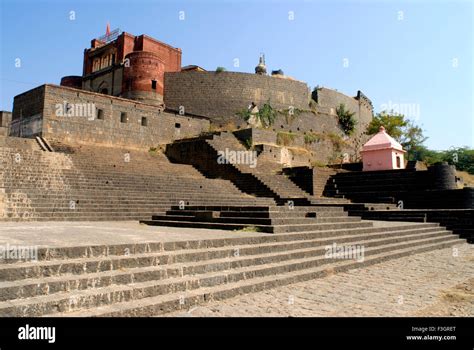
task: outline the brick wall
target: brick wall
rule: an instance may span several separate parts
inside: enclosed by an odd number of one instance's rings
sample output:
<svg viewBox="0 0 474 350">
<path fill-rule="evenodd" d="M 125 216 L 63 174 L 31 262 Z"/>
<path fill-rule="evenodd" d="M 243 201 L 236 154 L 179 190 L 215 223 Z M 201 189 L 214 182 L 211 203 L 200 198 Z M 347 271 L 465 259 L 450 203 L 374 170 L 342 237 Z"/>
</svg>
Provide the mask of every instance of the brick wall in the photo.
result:
<svg viewBox="0 0 474 350">
<path fill-rule="evenodd" d="M 165 71 L 174 72 L 180 71 L 181 67 L 181 50 L 177 48 L 174 48 L 169 45 L 152 38 L 145 35 L 138 36 L 138 42 L 142 44 L 141 50 L 146 51 L 153 52 L 157 54 L 163 61 L 165 65 Z M 140 48 L 135 48 L 135 50 L 140 50 Z"/>
</svg>

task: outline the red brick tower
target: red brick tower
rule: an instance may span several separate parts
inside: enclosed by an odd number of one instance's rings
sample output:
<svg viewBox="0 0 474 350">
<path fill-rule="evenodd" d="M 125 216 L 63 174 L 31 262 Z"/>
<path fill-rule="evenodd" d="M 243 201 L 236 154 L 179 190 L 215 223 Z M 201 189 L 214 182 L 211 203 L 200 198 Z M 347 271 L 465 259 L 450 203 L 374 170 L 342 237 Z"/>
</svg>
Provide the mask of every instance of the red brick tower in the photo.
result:
<svg viewBox="0 0 474 350">
<path fill-rule="evenodd" d="M 122 97 L 137 100 L 148 103 L 163 102 L 163 84 L 165 68 L 164 62 L 156 53 L 145 51 L 135 51 L 126 55 L 124 65 L 122 85 Z"/>
<path fill-rule="evenodd" d="M 85 49 L 84 56 L 83 73 L 82 77 L 74 76 L 64 77 L 61 81 L 61 85 L 116 96 L 133 99 L 152 104 L 162 104 L 163 98 L 164 72 L 179 72 L 181 68 L 181 50 L 145 35 L 135 36 L 125 32 L 120 33 L 118 29 L 111 31 L 107 29 L 105 36 L 91 40 L 91 48 Z"/>
</svg>

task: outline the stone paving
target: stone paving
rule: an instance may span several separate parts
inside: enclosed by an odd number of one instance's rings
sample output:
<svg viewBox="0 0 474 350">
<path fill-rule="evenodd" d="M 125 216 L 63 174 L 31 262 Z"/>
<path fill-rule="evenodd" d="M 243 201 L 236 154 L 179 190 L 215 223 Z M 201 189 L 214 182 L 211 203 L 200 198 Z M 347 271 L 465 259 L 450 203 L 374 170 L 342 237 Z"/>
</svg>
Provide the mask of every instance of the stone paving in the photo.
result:
<svg viewBox="0 0 474 350">
<path fill-rule="evenodd" d="M 269 233 L 246 231 L 238 231 L 157 226 L 151 226 L 140 224 L 136 221 L 97 221 L 93 222 L 83 221 L 79 222 L 69 221 L 61 222 L 48 221 L 44 222 L 0 222 L 0 245 L 11 244 L 35 245 L 47 247 L 57 247 L 91 245 L 100 245 L 130 243 L 157 242 L 181 241 L 220 238 L 253 237 L 265 236 Z M 374 227 L 409 225 L 409 222 L 394 222 L 372 221 Z"/>
<path fill-rule="evenodd" d="M 329 277 L 291 285 L 218 302 L 212 302 L 207 305 L 196 307 L 189 310 L 172 313 L 164 316 L 234 316 L 238 317 L 253 316 L 276 316 L 280 317 L 299 316 L 454 316 L 474 316 L 474 245 L 461 244 L 451 248 L 447 248 L 389 261 L 361 269 L 357 269 L 346 273 L 335 274 Z"/>
<path fill-rule="evenodd" d="M 257 236 L 265 236 L 267 233 L 188 228 L 148 226 L 134 221 L 127 221 L 75 222 L 71 221 L 61 222 L 45 221 L 47 222 L 0 222 L 0 245 L 5 244 L 37 245 L 47 247 L 60 247 L 90 245 L 98 245 L 155 242 L 182 241 L 201 239 L 223 238 Z"/>
</svg>

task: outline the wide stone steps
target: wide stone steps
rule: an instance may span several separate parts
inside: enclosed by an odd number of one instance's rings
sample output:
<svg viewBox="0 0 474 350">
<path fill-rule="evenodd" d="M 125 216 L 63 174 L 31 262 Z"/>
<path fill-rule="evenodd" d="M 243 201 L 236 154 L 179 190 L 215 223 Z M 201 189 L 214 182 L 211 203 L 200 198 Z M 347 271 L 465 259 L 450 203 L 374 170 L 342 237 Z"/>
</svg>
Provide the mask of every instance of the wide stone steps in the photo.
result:
<svg viewBox="0 0 474 350">
<path fill-rule="evenodd" d="M 179 200 L 187 201 L 195 199 L 201 200 L 212 203 L 213 200 L 228 201 L 226 200 L 244 203 L 249 203 L 249 205 L 257 203 L 272 203 L 267 201 L 261 201 L 255 200 L 251 197 L 248 198 L 236 196 L 219 196 L 215 194 L 198 193 L 186 196 L 186 193 L 175 193 L 167 195 L 166 193 L 158 193 L 154 196 L 135 196 L 131 195 L 131 198 L 125 198 L 121 197 L 123 194 L 115 196 L 105 193 L 101 196 L 96 195 L 92 196 L 85 196 L 75 192 L 71 192 L 67 193 L 63 196 L 31 196 L 21 192 L 16 192 L 11 194 L 11 200 L 13 201 L 17 200 L 21 201 L 27 197 L 38 201 L 45 200 L 53 202 L 57 204 L 61 202 L 69 202 L 69 200 L 77 200 L 79 205 L 81 198 L 83 203 L 98 204 L 105 204 L 109 203 L 114 204 L 118 204 L 122 203 L 127 204 L 142 204 L 160 201 L 172 202 L 178 204 Z"/>
<path fill-rule="evenodd" d="M 214 193 L 201 193 L 197 192 L 189 195 L 185 192 L 181 193 L 165 193 L 156 192 L 155 195 L 145 196 L 130 194 L 130 198 L 123 198 L 124 193 L 117 193 L 105 192 L 100 196 L 101 191 L 96 191 L 94 195 L 88 196 L 75 191 L 70 192 L 65 190 L 65 195 L 53 195 L 49 196 L 31 195 L 26 191 L 22 191 L 12 193 L 4 192 L 10 195 L 12 202 L 21 201 L 27 198 L 37 201 L 49 201 L 58 204 L 62 202 L 66 203 L 71 200 L 75 200 L 79 203 L 82 198 L 82 203 L 99 204 L 105 204 L 109 203 L 114 204 L 140 204 L 160 202 L 172 202 L 178 204 L 180 200 L 186 201 L 193 200 L 201 200 L 212 203 L 213 200 L 226 201 L 228 200 L 243 203 L 247 203 L 251 205 L 256 203 L 269 204 L 274 202 L 256 200 L 251 197 L 237 196 L 233 195 L 225 196 L 219 196 Z"/>
<path fill-rule="evenodd" d="M 38 187 L 30 189 L 21 187 L 13 190 L 9 188 L 4 192 L 11 195 L 12 200 L 17 196 L 22 197 L 27 194 L 29 198 L 40 199 L 67 199 L 73 196 L 86 199 L 101 199 L 109 198 L 112 200 L 121 198 L 125 198 L 127 194 L 130 194 L 129 200 L 157 198 L 167 198 L 174 199 L 179 197 L 183 199 L 190 198 L 214 198 L 250 200 L 255 199 L 255 197 L 236 193 L 225 193 L 221 195 L 216 191 L 195 189 L 189 191 L 177 189 L 173 192 L 173 188 L 169 188 L 161 190 L 156 190 L 152 189 L 148 192 L 134 191 L 126 189 L 121 191 L 117 189 L 99 188 L 91 188 L 89 192 L 85 189 L 65 187 L 61 189 L 57 188 L 53 190 L 43 189 Z M 267 199 L 266 203 L 270 203 Z"/>
<path fill-rule="evenodd" d="M 33 312 L 37 315 L 52 316 L 151 316 L 178 309 L 185 308 L 208 301 L 212 299 L 217 300 L 268 289 L 283 285 L 326 276 L 332 273 L 366 266 L 387 260 L 417 253 L 452 246 L 460 241 L 451 237 L 447 239 L 413 241 L 408 245 L 387 245 L 366 249 L 364 260 L 359 262 L 352 260 L 336 262 L 332 259 L 327 259 L 323 257 L 297 259 L 258 266 L 243 267 L 219 272 L 206 273 L 195 276 L 180 277 L 161 281 L 151 281 L 134 283 L 123 286 L 114 285 L 109 287 L 77 291 L 70 296 L 58 295 L 39 297 L 15 301 L 16 307 L 0 308 L 0 312 L 9 315 L 20 315 L 26 312 Z"/>
<path fill-rule="evenodd" d="M 306 218 L 306 212 L 296 211 L 287 211 L 283 214 L 279 211 L 257 212 L 253 211 L 229 212 L 222 211 L 220 214 L 221 217 L 233 217 L 256 218 L 266 218 L 273 219 L 281 218 L 283 215 L 288 218 Z M 319 218 L 340 217 L 344 212 L 341 206 L 341 210 L 329 211 L 315 211 L 315 217 Z M 194 213 L 194 211 L 180 210 L 171 210 L 167 212 L 171 215 L 177 215 L 192 216 Z"/>
<path fill-rule="evenodd" d="M 105 219 L 118 220 L 139 220 L 150 218 L 152 214 L 164 212 L 170 206 L 180 204 L 254 205 L 259 203 L 274 204 L 274 201 L 267 197 L 257 198 L 243 193 L 229 181 L 220 179 L 209 179 L 200 174 L 193 166 L 170 163 L 164 155 L 151 155 L 145 152 L 100 147 L 72 146 L 76 153 L 68 154 L 53 152 L 29 151 L 0 148 L 0 164 L 5 165 L 0 173 L 0 185 L 4 190 L 2 201 L 4 205 L 0 220 L 36 220 L 40 221 L 49 220 L 89 220 L 93 221 Z M 130 154 L 130 162 L 124 162 L 124 154 Z M 21 162 L 15 162 L 17 152 L 20 156 Z M 72 211 L 70 202 L 74 202 Z"/>
<path fill-rule="evenodd" d="M 297 233 L 290 235 L 284 235 L 232 238 L 219 241 L 211 240 L 204 242 L 174 242 L 168 245 L 154 244 L 143 245 L 135 250 L 129 245 L 63 248 L 39 249 L 37 262 L 21 262 L 4 260 L 0 268 L 0 281 L 13 281 L 37 279 L 65 275 L 78 275 L 129 268 L 156 266 L 166 264 L 196 262 L 212 259 L 235 257 L 236 253 L 240 256 L 268 253 L 282 252 L 326 245 L 335 243 L 339 244 L 353 241 L 399 239 L 409 236 L 421 236 L 449 232 L 438 226 L 431 224 L 417 224 L 384 228 L 374 228 Z M 265 238 L 275 238 L 270 240 Z"/>
<path fill-rule="evenodd" d="M 234 230 L 247 229 L 251 231 L 257 231 L 271 233 L 295 232 L 312 230 L 335 229 L 347 227 L 370 226 L 370 222 L 361 222 L 359 217 L 353 216 L 348 216 L 346 212 L 342 211 L 342 207 L 332 207 L 328 205 L 314 206 L 260 206 L 256 207 L 240 206 L 186 206 L 180 208 L 173 205 L 164 215 L 153 215 L 150 220 L 141 220 L 140 222 L 148 225 L 199 228 Z M 323 212 L 326 216 L 318 216 L 318 212 Z"/>
<path fill-rule="evenodd" d="M 469 243 L 474 242 L 474 209 L 449 209 L 443 210 L 417 209 L 409 209 L 405 210 L 376 211 L 364 212 L 358 213 L 365 218 L 374 220 L 395 221 L 424 222 L 436 222 L 450 230 L 461 237 L 466 238 Z"/>
<path fill-rule="evenodd" d="M 175 221 L 202 222 L 246 224 L 259 226 L 260 225 L 290 225 L 299 224 L 303 225 L 316 223 L 335 222 L 359 222 L 361 218 L 355 217 L 341 216 L 337 216 L 326 218 L 308 218 L 304 217 L 294 218 L 290 218 L 286 217 L 282 218 L 260 218 L 238 217 L 231 217 L 231 216 L 208 219 L 197 218 L 183 215 L 171 215 L 167 213 L 167 215 L 152 215 L 152 221 L 168 221 L 166 220 Z"/>
<path fill-rule="evenodd" d="M 215 196 L 191 196 L 187 197 L 183 196 L 171 197 L 160 196 L 158 195 L 153 198 L 131 199 L 121 201 L 116 199 L 107 200 L 107 195 L 96 200 L 88 198 L 81 200 L 81 197 L 70 194 L 69 196 L 58 198 L 42 198 L 32 198 L 36 201 L 30 207 L 45 208 L 71 209 L 71 204 L 75 203 L 74 208 L 89 207 L 89 208 L 112 207 L 120 208 L 139 207 L 145 207 L 149 205 L 178 205 L 181 201 L 185 203 L 198 201 L 196 204 L 207 205 L 205 204 L 236 205 L 268 204 L 268 202 L 260 202 L 249 199 L 228 197 L 224 198 Z M 29 203 L 27 200 L 21 198 L 11 200 L 11 204 L 20 207 L 22 204 Z"/>
<path fill-rule="evenodd" d="M 266 201 L 259 201 L 249 197 L 249 198 L 234 196 L 222 197 L 212 194 L 199 194 L 186 196 L 186 193 L 180 193 L 169 195 L 157 193 L 155 196 L 145 197 L 141 197 L 137 196 L 122 200 L 120 196 L 110 196 L 108 192 L 101 196 L 96 196 L 84 197 L 78 193 L 72 192 L 68 193 L 64 196 L 53 197 L 27 196 L 27 194 L 21 192 L 17 192 L 12 194 L 11 198 L 12 202 L 18 201 L 20 202 L 25 199 L 28 198 L 39 201 L 49 201 L 53 204 L 58 204 L 62 202 L 66 203 L 70 200 L 75 200 L 79 205 L 81 198 L 83 203 L 98 204 L 118 204 L 122 203 L 127 204 L 141 204 L 161 202 L 174 203 L 178 205 L 181 200 L 185 202 L 196 200 L 202 200 L 202 206 L 215 200 L 222 201 L 238 202 L 242 204 L 248 203 L 248 205 L 258 204 L 256 203 L 266 204 L 273 203 Z"/>
<path fill-rule="evenodd" d="M 155 183 L 159 181 L 168 181 L 173 184 L 177 184 L 181 179 L 184 184 L 191 184 L 195 181 L 199 182 L 208 183 L 207 178 L 199 177 L 201 178 L 196 177 L 176 174 L 173 176 L 142 175 L 131 176 L 130 174 L 126 173 L 121 174 L 108 172 L 101 175 L 97 175 L 84 172 L 73 174 L 68 174 L 64 172 L 56 173 L 48 173 L 46 169 L 44 171 L 44 175 L 20 173 L 18 174 L 11 174 L 5 173 L 6 180 L 13 181 L 20 176 L 25 178 L 25 180 L 42 181 L 60 181 L 66 178 L 72 182 L 70 183 L 76 183 L 80 184 L 87 180 L 92 183 L 105 184 L 107 180 L 108 182 L 114 181 L 119 183 L 128 184 L 135 182 Z M 215 182 L 218 183 L 219 179 Z M 39 172 L 42 169 L 38 169 Z"/>
<path fill-rule="evenodd" d="M 225 262 L 230 258 L 233 265 L 238 266 L 261 265 L 273 259 L 280 261 L 294 258 L 296 256 L 312 256 L 318 252 L 323 252 L 329 246 L 333 244 L 346 244 L 355 242 L 366 247 L 383 245 L 387 244 L 447 236 L 454 238 L 451 234 L 444 230 L 439 229 L 436 231 L 432 230 L 402 231 L 393 231 L 389 234 L 367 234 L 362 237 L 354 237 L 354 235 L 342 236 L 335 239 L 328 238 L 263 244 L 259 246 L 251 245 L 245 245 L 221 248 L 186 250 L 186 252 L 147 253 L 121 256 L 110 256 L 100 259 L 69 259 L 65 261 L 57 260 L 41 262 L 34 265 L 25 263 L 23 267 L 7 266 L 16 264 L 8 264 L 0 270 L 1 279 L 0 286 L 0 299 L 21 298 L 52 293 L 52 289 L 44 288 L 46 284 L 60 282 L 63 290 L 56 289 L 64 292 L 68 286 L 72 289 L 74 281 L 78 278 L 104 278 L 128 274 L 133 274 L 153 268 L 161 274 L 159 279 L 186 274 L 194 274 L 209 270 L 218 271 L 227 269 Z M 76 284 L 78 289 L 85 289 L 89 284 Z M 114 283 L 125 284 L 130 282 L 115 282 Z M 193 262 L 192 266 L 185 265 Z"/>
<path fill-rule="evenodd" d="M 91 287 L 98 288 L 136 283 L 158 281 L 172 279 L 168 285 L 174 283 L 173 278 L 192 276 L 214 272 L 219 272 L 248 267 L 258 267 L 262 265 L 314 258 L 324 256 L 326 250 L 325 245 L 330 245 L 334 242 L 329 240 L 325 241 L 320 241 L 318 245 L 313 247 L 287 249 L 275 253 L 274 251 L 259 254 L 251 253 L 246 257 L 244 248 L 238 250 L 240 255 L 236 258 L 235 253 L 236 249 L 231 252 L 225 252 L 224 257 L 210 258 L 204 263 L 198 263 L 194 265 L 175 263 L 164 265 L 160 269 L 156 266 L 142 266 L 145 257 L 141 258 L 137 268 L 129 266 L 97 272 L 90 272 L 79 275 L 63 275 L 13 281 L 0 282 L 0 301 L 5 301 L 13 299 L 18 300 L 57 293 L 84 290 Z M 428 234 L 407 236 L 402 238 L 404 242 L 414 241 L 421 242 L 437 242 L 444 241 L 442 234 L 446 235 L 452 240 L 453 236 L 448 233 L 433 232 Z M 400 238 L 391 238 L 357 242 L 364 246 L 366 250 L 372 247 L 387 246 L 394 243 L 400 242 Z M 147 259 L 145 263 L 157 260 Z M 155 259 L 161 259 L 158 255 Z"/>
<path fill-rule="evenodd" d="M 18 163 L 14 162 L 10 164 L 3 164 L 5 171 L 10 172 L 14 175 L 20 173 L 22 168 L 28 173 L 34 174 L 35 169 L 51 169 L 52 164 L 55 166 L 54 171 L 64 171 L 72 174 L 82 172 L 97 176 L 105 176 L 112 173 L 125 176 L 126 175 L 131 177 L 156 176 L 166 176 L 171 177 L 177 174 L 183 174 L 179 176 L 187 178 L 202 178 L 202 176 L 194 167 L 187 165 L 182 165 L 185 167 L 180 169 L 178 165 L 171 169 L 167 168 L 160 163 L 156 169 L 152 166 L 145 168 L 135 168 L 111 166 L 106 168 L 102 167 L 81 167 L 77 164 L 70 163 L 64 166 L 52 162 L 38 163 L 32 161 L 28 163 L 24 161 Z M 80 172 L 76 169 L 82 170 Z"/>
<path fill-rule="evenodd" d="M 364 180 L 350 181 L 344 181 L 338 180 L 334 182 L 328 181 L 327 184 L 327 188 L 341 189 L 341 190 L 354 188 L 360 191 L 365 190 L 372 188 L 377 188 L 390 190 L 391 189 L 397 190 L 402 187 L 413 188 L 422 188 L 426 187 L 426 181 L 417 181 L 412 179 L 404 178 L 399 180 L 395 179 L 393 182 L 381 181 L 383 180 L 377 181 Z"/>
<path fill-rule="evenodd" d="M 310 201 L 311 205 L 315 206 L 328 205 L 344 205 L 349 204 L 352 202 L 344 198 L 322 198 L 310 197 Z"/>
<path fill-rule="evenodd" d="M 181 192 L 171 191 L 161 191 L 144 193 L 139 191 L 121 191 L 96 190 L 89 194 L 79 191 L 69 191 L 66 188 L 62 193 L 58 190 L 50 193 L 46 193 L 40 189 L 25 192 L 21 189 L 12 190 L 6 191 L 12 200 L 24 198 L 26 196 L 31 199 L 40 200 L 68 200 L 72 197 L 83 200 L 83 202 L 97 203 L 98 202 L 117 202 L 126 203 L 126 201 L 133 203 L 139 201 L 162 200 L 167 199 L 174 200 L 178 198 L 185 200 L 195 198 L 219 198 L 223 200 L 230 199 L 252 202 L 253 201 L 264 203 L 275 203 L 268 199 L 262 199 L 249 196 L 230 194 L 226 194 L 221 196 L 215 192 L 185 191 Z"/>
<path fill-rule="evenodd" d="M 328 193 L 332 192 L 342 194 L 350 194 L 354 193 L 355 194 L 362 193 L 373 192 L 374 188 L 377 188 L 377 190 L 389 192 L 403 191 L 418 190 L 421 188 L 413 184 L 402 185 L 400 184 L 377 186 L 377 187 L 370 183 L 365 186 L 359 185 L 352 185 L 342 186 L 338 184 L 337 186 L 328 186 L 324 192 Z"/>
<path fill-rule="evenodd" d="M 332 230 L 334 231 L 304 232 L 289 235 L 255 236 L 214 240 L 187 242 L 167 242 L 167 243 L 106 246 L 39 249 L 38 256 L 38 262 L 23 262 L 19 263 L 15 260 L 3 260 L 4 264 L 0 266 L 0 280 L 4 281 L 47 277 L 65 274 L 81 274 L 144 266 L 151 266 L 174 263 L 182 263 L 229 257 L 234 257 L 237 250 L 241 256 L 316 247 L 330 243 L 344 243 L 355 241 L 378 239 L 396 239 L 406 236 L 418 235 L 418 237 L 428 234 L 449 232 L 435 224 L 414 224 L 401 226 L 376 228 Z M 271 240 L 266 238 L 275 238 Z"/>
<path fill-rule="evenodd" d="M 139 179 L 152 177 L 154 178 L 175 179 L 177 175 L 185 179 L 201 179 L 205 180 L 200 173 L 194 174 L 193 172 L 187 173 L 188 165 L 183 165 L 184 169 L 172 169 L 174 173 L 169 172 L 164 168 L 160 166 L 160 169 L 154 171 L 150 174 L 141 171 L 137 173 L 130 171 L 132 169 L 122 168 L 103 169 L 95 167 L 90 169 L 79 167 L 75 164 L 70 164 L 69 166 L 62 168 L 58 167 L 57 164 L 49 163 L 42 165 L 33 162 L 32 166 L 24 163 L 15 163 L 10 166 L 10 168 L 4 168 L 4 172 L 14 175 L 24 174 L 26 176 L 39 176 L 37 177 L 52 175 L 64 174 L 77 176 L 84 172 L 93 178 L 102 178 L 108 176 L 113 176 L 119 178 Z M 38 173 L 38 169 L 50 170 L 46 173 Z M 55 169 L 51 169 L 51 165 L 55 165 Z M 192 166 L 191 168 L 196 172 L 197 172 Z"/>
<path fill-rule="evenodd" d="M 182 227 L 195 228 L 219 229 L 224 230 L 241 230 L 253 225 L 259 232 L 276 233 L 299 232 L 301 231 L 337 229 L 346 228 L 369 227 L 373 224 L 366 222 L 362 222 L 332 223 L 322 223 L 300 224 L 268 225 L 255 225 L 232 223 L 199 222 L 187 221 L 156 220 L 142 220 L 139 222 L 146 224 L 156 226 Z"/>
<path fill-rule="evenodd" d="M 41 216 L 37 216 L 30 214 L 25 213 L 20 217 L 13 216 L 15 217 L 0 218 L 0 222 L 4 221 L 11 222 L 25 222 L 29 221 L 34 222 L 62 221 L 72 221 L 70 222 L 83 221 L 91 222 L 98 221 L 128 221 L 132 220 L 135 221 L 144 220 L 147 215 L 142 213 L 132 213 L 128 215 L 115 214 L 113 215 L 85 215 L 77 215 L 63 214 L 65 215 L 54 214 Z"/>
</svg>

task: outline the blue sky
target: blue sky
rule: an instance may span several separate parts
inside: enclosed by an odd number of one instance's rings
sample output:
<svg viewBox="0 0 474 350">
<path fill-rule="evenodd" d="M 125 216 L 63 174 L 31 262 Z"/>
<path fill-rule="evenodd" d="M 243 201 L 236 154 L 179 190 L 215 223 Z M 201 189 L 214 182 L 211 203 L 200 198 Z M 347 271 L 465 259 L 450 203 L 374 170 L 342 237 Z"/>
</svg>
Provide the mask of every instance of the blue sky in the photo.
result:
<svg viewBox="0 0 474 350">
<path fill-rule="evenodd" d="M 210 70 L 222 65 L 231 71 L 253 72 L 260 53 L 265 53 L 268 70 L 281 69 L 287 74 L 305 82 L 312 88 L 318 85 L 336 89 L 349 95 L 355 95 L 360 88 L 373 102 L 376 113 L 389 104 L 411 111 L 410 117 L 422 126 L 429 138 L 426 143 L 431 149 L 446 149 L 452 146 L 474 146 L 473 45 L 473 2 L 469 1 L 242 1 L 119 1 L 1 0 L 0 110 L 12 110 L 13 96 L 44 83 L 58 83 L 63 75 L 81 75 L 83 50 L 90 45 L 90 39 L 104 34 L 107 21 L 114 27 L 136 35 L 147 34 L 183 50 L 183 65 L 196 64 Z M 15 67 L 17 57 L 21 60 L 21 67 Z M 75 11 L 75 20 L 70 19 L 70 11 Z M 180 11 L 184 11 L 185 20 L 180 20 Z M 233 66 L 236 58 L 240 67 Z"/>
</svg>

